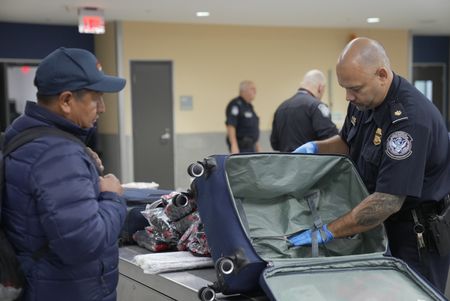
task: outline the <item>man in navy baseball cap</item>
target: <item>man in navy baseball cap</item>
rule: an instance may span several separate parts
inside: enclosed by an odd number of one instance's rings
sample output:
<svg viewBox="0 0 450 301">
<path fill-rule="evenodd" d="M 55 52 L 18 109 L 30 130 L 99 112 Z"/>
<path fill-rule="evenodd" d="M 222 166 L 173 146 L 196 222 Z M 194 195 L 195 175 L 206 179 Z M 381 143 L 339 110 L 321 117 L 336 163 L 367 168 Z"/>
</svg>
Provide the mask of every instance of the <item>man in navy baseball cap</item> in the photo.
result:
<svg viewBox="0 0 450 301">
<path fill-rule="evenodd" d="M 102 68 L 96 57 L 88 51 L 83 49 L 61 47 L 54 51 L 42 60 L 36 72 L 34 83 L 37 88 L 40 95 L 55 95 L 66 90 L 73 91 L 85 89 L 101 92 L 117 92 L 123 89 L 125 85 L 125 79 L 106 75 L 103 73 Z"/>
<path fill-rule="evenodd" d="M 98 118 L 106 109 L 103 99 L 103 93 L 108 92 L 117 92 L 123 89 L 126 83 L 125 79 L 113 76 L 105 75 L 99 62 L 95 56 L 87 50 L 75 48 L 66 48 L 62 47 L 57 49 L 44 58 L 39 65 L 36 72 L 34 83 L 37 88 L 37 103 L 49 110 L 71 121 L 81 128 L 85 129 L 94 127 Z M 35 106 L 31 104 L 28 106 Z"/>
<path fill-rule="evenodd" d="M 41 136 L 21 146 L 5 158 L 4 195 L 2 202 L 2 226 L 15 250 L 25 278 L 21 301 L 42 300 L 64 300 L 69 301 L 90 300 L 115 301 L 118 275 L 118 248 L 117 241 L 126 216 L 126 203 L 122 197 L 123 191 L 120 181 L 112 174 L 102 175 L 102 162 L 98 155 L 72 139 L 60 135 L 64 131 L 66 136 L 73 136 L 84 142 L 93 130 L 98 117 L 106 110 L 102 93 L 119 91 L 125 87 L 125 79 L 104 75 L 94 54 L 82 49 L 59 48 L 44 58 L 38 67 L 34 81 L 37 88 L 37 102 L 27 101 L 24 113 L 7 128 L 5 136 L 6 146 L 14 138 L 30 129 L 41 129 Z M 51 133 L 59 130 L 60 136 Z"/>
</svg>

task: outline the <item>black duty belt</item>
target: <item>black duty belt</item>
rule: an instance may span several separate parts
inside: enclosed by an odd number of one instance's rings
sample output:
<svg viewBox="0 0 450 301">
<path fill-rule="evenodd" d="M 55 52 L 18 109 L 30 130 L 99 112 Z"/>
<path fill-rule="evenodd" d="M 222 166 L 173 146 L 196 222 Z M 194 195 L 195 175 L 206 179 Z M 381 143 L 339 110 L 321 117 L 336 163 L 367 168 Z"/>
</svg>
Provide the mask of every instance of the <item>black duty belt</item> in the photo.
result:
<svg viewBox="0 0 450 301">
<path fill-rule="evenodd" d="M 247 136 L 243 136 L 245 137 L 239 137 L 237 138 L 238 142 L 245 142 L 254 143 L 255 139 L 251 138 L 253 137 Z"/>
<path fill-rule="evenodd" d="M 420 219 L 428 218 L 426 217 L 437 214 L 441 212 L 444 208 L 446 203 L 450 201 L 449 195 L 446 195 L 443 199 L 437 202 L 435 201 L 427 201 L 420 203 L 417 207 L 408 209 L 402 210 L 390 216 L 389 220 L 394 222 L 398 221 L 403 222 L 413 222 L 413 217 L 410 209 L 415 209 Z"/>
<path fill-rule="evenodd" d="M 237 138 L 237 140 L 239 148 L 248 149 L 253 148 L 253 147 L 255 143 L 254 139 L 250 137 L 240 137 L 242 138 Z"/>
</svg>

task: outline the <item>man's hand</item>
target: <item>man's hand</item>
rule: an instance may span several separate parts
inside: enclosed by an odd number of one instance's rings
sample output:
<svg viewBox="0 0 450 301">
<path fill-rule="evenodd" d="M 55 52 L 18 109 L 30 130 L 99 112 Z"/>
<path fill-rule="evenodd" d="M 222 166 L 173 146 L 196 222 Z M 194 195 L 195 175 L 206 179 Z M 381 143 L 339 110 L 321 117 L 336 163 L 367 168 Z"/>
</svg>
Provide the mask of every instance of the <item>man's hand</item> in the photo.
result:
<svg viewBox="0 0 450 301">
<path fill-rule="evenodd" d="M 104 170 L 104 167 L 100 158 L 97 153 L 90 148 L 86 146 L 87 152 L 94 161 L 95 164 L 98 170 L 100 175 L 102 175 Z"/>
<path fill-rule="evenodd" d="M 290 243 L 294 246 L 296 246 L 311 245 L 312 243 L 311 230 L 307 230 L 297 234 L 289 237 L 288 239 Z M 327 225 L 323 225 L 321 229 L 320 230 L 315 232 L 317 236 L 317 241 L 319 244 L 323 244 L 328 242 L 332 240 L 334 237 L 332 233 L 328 230 Z"/>
<path fill-rule="evenodd" d="M 123 189 L 119 180 L 112 174 L 108 174 L 102 177 L 99 177 L 100 181 L 100 191 L 103 192 L 108 191 L 117 193 L 118 195 L 122 195 L 123 193 Z"/>
<path fill-rule="evenodd" d="M 318 147 L 316 142 L 312 141 L 310 141 L 300 146 L 291 153 L 301 153 L 316 154 L 318 151 Z"/>
</svg>

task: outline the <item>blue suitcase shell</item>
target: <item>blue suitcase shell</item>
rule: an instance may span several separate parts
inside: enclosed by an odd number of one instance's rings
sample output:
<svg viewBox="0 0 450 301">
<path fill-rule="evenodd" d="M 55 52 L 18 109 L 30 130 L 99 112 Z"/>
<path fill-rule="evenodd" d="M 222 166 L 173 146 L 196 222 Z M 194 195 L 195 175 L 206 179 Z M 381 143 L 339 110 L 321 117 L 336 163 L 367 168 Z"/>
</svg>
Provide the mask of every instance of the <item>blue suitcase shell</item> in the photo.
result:
<svg viewBox="0 0 450 301">
<path fill-rule="evenodd" d="M 280 282 L 276 278 L 299 273 L 299 279 L 305 275 L 309 267 L 325 272 L 333 272 L 333 266 L 340 267 L 343 263 L 350 272 L 358 272 L 361 265 L 367 267 L 363 262 L 374 262 L 374 267 L 381 262 L 387 267 L 382 271 L 394 269 L 396 274 L 407 275 L 406 286 L 413 287 L 423 295 L 429 296 L 429 300 L 446 300 L 443 296 L 432 289 L 430 285 L 399 260 L 384 255 L 387 249 L 386 235 L 382 226 L 348 239 L 337 239 L 319 248 L 320 257 L 311 258 L 311 248 L 289 249 L 285 237 L 299 230 L 298 227 L 311 228 L 314 223 L 314 219 L 310 211 L 305 209 L 305 195 L 310 195 L 311 190 L 320 192 L 320 199 L 316 205 L 324 223 L 331 221 L 345 213 L 368 195 L 367 191 L 352 162 L 345 156 L 269 153 L 253 154 L 215 155 L 188 166 L 188 174 L 194 178 L 187 194 L 196 199 L 200 217 L 205 226 L 205 231 L 215 265 L 217 282 L 199 291 L 199 298 L 204 301 L 215 300 L 215 295 L 219 292 L 226 295 L 239 293 L 250 294 L 263 289 L 271 300 L 290 300 L 292 293 L 288 299 L 280 297 L 279 291 L 292 291 L 292 287 L 280 288 Z M 258 225 L 260 219 L 269 224 L 265 228 Z M 300 297 L 295 300 L 315 300 Z"/>
<path fill-rule="evenodd" d="M 250 292 L 258 290 L 259 286 L 257 281 L 255 281 L 266 267 L 266 262 L 259 257 L 248 238 L 245 230 L 243 227 L 235 206 L 233 197 L 228 187 L 228 182 L 224 170 L 224 166 L 227 156 L 215 156 L 205 160 L 203 164 L 205 168 L 203 176 L 197 178 L 192 182 L 192 187 L 202 222 L 208 229 L 205 231 L 213 260 L 216 264 L 216 272 L 222 268 L 226 270 L 232 268 L 226 264 L 232 264 L 234 272 L 239 274 L 239 277 L 234 277 L 226 273 L 218 273 L 218 282 L 215 289 L 226 294 Z M 187 171 L 192 176 L 198 175 L 193 171 Z M 226 260 L 221 260 L 230 258 L 235 261 L 232 263 Z M 203 168 L 193 165 L 191 169 L 197 168 L 201 170 Z"/>
</svg>

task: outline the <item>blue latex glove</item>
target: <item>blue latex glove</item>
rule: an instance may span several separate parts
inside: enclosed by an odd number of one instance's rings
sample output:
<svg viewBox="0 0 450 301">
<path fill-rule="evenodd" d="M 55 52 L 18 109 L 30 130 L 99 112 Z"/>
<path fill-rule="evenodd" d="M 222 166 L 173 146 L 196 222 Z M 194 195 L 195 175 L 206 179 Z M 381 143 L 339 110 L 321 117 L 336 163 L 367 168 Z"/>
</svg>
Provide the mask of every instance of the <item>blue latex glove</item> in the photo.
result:
<svg viewBox="0 0 450 301">
<path fill-rule="evenodd" d="M 311 230 L 307 230 L 297 234 L 296 234 L 288 238 L 289 242 L 294 246 L 296 246 L 311 245 L 312 241 L 312 239 L 311 235 L 312 231 Z M 319 244 L 323 244 L 328 242 L 335 238 L 334 237 L 332 233 L 328 230 L 327 225 L 323 225 L 321 231 L 316 231 L 317 237 L 317 241 Z"/>
<path fill-rule="evenodd" d="M 316 154 L 318 150 L 317 142 L 311 141 L 300 146 L 291 153 L 301 153 Z"/>
</svg>

